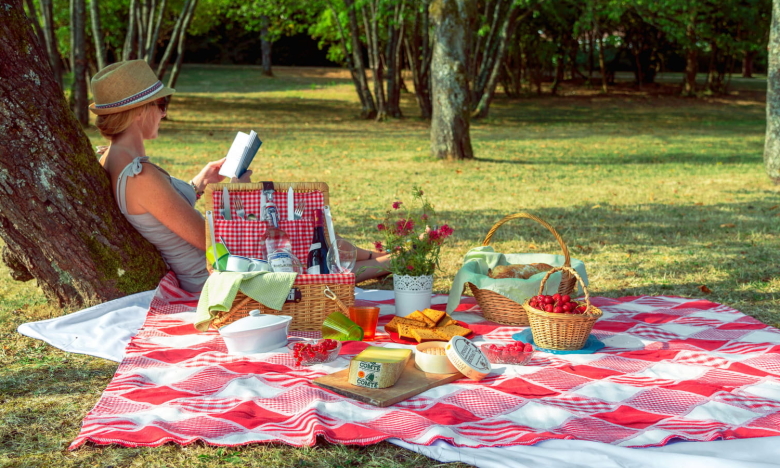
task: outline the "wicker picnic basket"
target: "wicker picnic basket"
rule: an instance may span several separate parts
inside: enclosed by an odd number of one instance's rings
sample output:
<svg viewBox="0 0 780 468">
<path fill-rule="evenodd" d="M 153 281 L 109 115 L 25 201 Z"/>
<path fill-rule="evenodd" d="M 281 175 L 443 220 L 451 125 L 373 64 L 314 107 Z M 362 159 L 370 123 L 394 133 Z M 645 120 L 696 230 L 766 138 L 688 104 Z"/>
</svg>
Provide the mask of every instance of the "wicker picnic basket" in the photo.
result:
<svg viewBox="0 0 780 468">
<path fill-rule="evenodd" d="M 524 327 L 530 325 L 526 312 L 521 304 L 494 291 L 479 288 L 472 283 L 468 283 L 470 289 L 486 319 L 501 324 Z M 490 229 L 482 243 L 483 246 L 488 246 L 495 232 L 505 223 L 511 220 L 525 218 L 535 221 L 548 229 L 559 243 L 565 259 L 563 266 L 571 268 L 571 263 L 568 248 L 555 228 L 545 221 L 532 214 L 522 212 L 506 216 L 499 221 Z M 576 286 L 576 279 L 564 271 L 558 291 L 561 294 L 571 294 Z"/>
<path fill-rule="evenodd" d="M 527 312 L 534 341 L 538 347 L 557 350 L 578 350 L 583 348 L 589 336 L 594 324 L 602 315 L 602 311 L 591 304 L 588 289 L 580 277 L 574 269 L 567 267 L 557 267 L 547 272 L 540 285 L 539 294 L 543 294 L 545 284 L 550 275 L 557 271 L 568 271 L 582 287 L 585 295 L 586 312 L 582 314 L 552 313 L 543 311 L 530 306 L 530 298 L 522 306 Z"/>
<path fill-rule="evenodd" d="M 328 315 L 340 308 L 340 303 L 348 307 L 354 304 L 355 276 L 351 273 L 320 275 L 299 274 L 296 278 L 287 301 L 281 310 L 270 309 L 238 291 L 230 310 L 220 313 L 211 323 L 216 328 L 227 325 L 247 316 L 250 310 L 258 309 L 265 314 L 293 316 L 290 329 L 294 331 L 320 331 L 323 322 Z M 205 191 L 206 209 L 213 212 L 217 239 L 222 237 L 228 245 L 232 254 L 256 258 L 261 258 L 260 240 L 266 229 L 266 222 L 238 219 L 233 210 L 233 220 L 225 220 L 219 209 L 223 187 L 227 187 L 231 198 L 240 197 L 246 213 L 260 213 L 260 194 L 263 188 L 263 183 L 210 184 Z M 313 211 L 329 204 L 329 192 L 327 184 L 319 182 L 274 182 L 275 202 L 279 213 L 286 213 L 286 195 L 288 188 L 292 187 L 297 199 L 303 199 L 306 203 L 303 219 L 295 221 L 281 220 L 280 225 L 292 239 L 293 253 L 298 257 L 305 260 L 313 230 Z M 211 236 L 206 234 L 206 248 L 211 248 Z M 212 265 L 206 265 L 210 272 Z"/>
</svg>

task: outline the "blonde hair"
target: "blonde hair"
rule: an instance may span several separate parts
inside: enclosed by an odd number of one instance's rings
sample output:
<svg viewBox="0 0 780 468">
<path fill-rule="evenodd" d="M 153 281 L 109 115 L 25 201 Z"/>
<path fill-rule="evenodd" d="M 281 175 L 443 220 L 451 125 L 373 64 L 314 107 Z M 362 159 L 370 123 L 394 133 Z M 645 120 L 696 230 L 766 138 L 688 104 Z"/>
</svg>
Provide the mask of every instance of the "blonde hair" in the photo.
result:
<svg viewBox="0 0 780 468">
<path fill-rule="evenodd" d="M 102 136 L 110 140 L 124 132 L 132 123 L 135 117 L 146 110 L 148 106 L 146 105 L 125 111 L 106 115 L 98 115 L 96 121 L 96 126 Z"/>
</svg>

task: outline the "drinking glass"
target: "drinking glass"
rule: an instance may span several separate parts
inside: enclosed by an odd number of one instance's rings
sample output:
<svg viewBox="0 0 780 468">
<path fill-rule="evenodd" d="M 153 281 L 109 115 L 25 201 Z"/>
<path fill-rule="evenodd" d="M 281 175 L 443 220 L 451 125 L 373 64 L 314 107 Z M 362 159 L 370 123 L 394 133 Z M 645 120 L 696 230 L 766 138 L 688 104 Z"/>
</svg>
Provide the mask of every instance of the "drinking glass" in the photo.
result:
<svg viewBox="0 0 780 468">
<path fill-rule="evenodd" d="M 363 341 L 374 341 L 379 312 L 379 307 L 357 307 L 353 306 L 348 308 L 349 318 L 363 329 Z"/>
<path fill-rule="evenodd" d="M 357 248 L 349 242 L 343 239 L 337 239 L 336 243 L 330 246 L 326 259 L 327 265 L 330 272 L 335 274 L 342 273 L 350 273 L 354 269 L 357 256 Z M 336 251 L 338 251 L 338 262 L 336 256 Z"/>
</svg>

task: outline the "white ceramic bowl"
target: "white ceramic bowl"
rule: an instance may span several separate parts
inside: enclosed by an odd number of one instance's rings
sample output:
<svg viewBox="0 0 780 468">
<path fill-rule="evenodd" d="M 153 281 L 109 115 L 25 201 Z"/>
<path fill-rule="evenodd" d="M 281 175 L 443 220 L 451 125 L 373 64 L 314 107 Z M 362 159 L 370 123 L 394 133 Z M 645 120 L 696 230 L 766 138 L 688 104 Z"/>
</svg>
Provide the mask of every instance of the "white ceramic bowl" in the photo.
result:
<svg viewBox="0 0 780 468">
<path fill-rule="evenodd" d="M 265 352 L 286 346 L 289 326 L 292 320 L 291 316 L 282 316 L 263 314 L 258 310 L 251 310 L 248 316 L 228 325 L 221 327 L 218 331 L 223 338 L 230 354 L 237 354 L 241 355 Z"/>
</svg>

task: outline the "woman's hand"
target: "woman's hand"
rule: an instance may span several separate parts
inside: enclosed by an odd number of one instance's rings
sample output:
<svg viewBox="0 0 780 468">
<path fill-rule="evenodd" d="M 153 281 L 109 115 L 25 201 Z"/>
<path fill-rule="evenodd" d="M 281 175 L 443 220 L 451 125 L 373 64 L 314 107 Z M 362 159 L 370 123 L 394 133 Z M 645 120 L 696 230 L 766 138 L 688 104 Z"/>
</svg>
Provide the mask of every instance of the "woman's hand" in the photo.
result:
<svg viewBox="0 0 780 468">
<path fill-rule="evenodd" d="M 251 176 L 253 172 L 252 170 L 246 170 L 243 175 L 239 178 L 234 178 L 236 177 L 231 178 L 231 183 L 251 183 Z"/>
<path fill-rule="evenodd" d="M 198 175 L 194 177 L 192 181 L 196 186 L 199 193 L 204 191 L 207 185 L 213 183 L 218 183 L 223 181 L 225 177 L 219 174 L 219 171 L 226 160 L 226 157 L 219 160 L 210 162 L 201 170 L 201 171 Z"/>
</svg>

